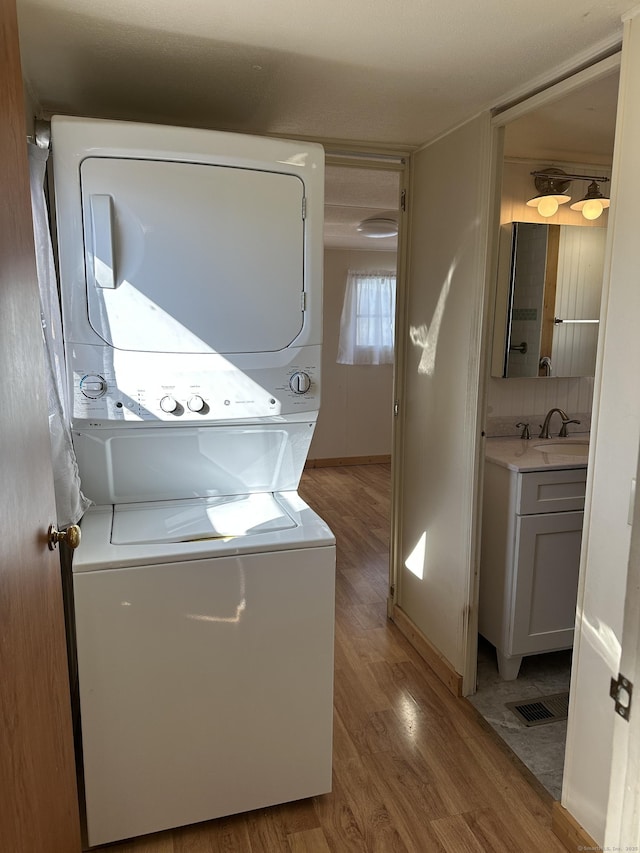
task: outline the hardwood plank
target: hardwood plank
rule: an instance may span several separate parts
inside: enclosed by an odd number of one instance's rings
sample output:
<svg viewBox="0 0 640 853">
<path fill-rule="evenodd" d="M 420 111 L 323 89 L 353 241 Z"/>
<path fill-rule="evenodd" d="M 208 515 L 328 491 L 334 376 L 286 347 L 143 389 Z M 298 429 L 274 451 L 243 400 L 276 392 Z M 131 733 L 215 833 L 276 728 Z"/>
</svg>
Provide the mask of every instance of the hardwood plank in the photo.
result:
<svg viewBox="0 0 640 853">
<path fill-rule="evenodd" d="M 387 631 L 388 629 L 386 622 L 387 604 L 385 599 L 374 603 L 362 605 L 357 605 L 349 607 L 343 617 L 345 623 L 350 622 L 356 631 L 360 629 L 365 630 L 383 625 Z"/>
<path fill-rule="evenodd" d="M 332 820 L 327 825 L 323 819 L 323 807 L 327 806 L 331 813 L 335 813 L 335 804 L 330 801 L 336 799 L 338 805 L 342 802 L 347 806 L 354 822 L 351 827 L 351 831 L 356 830 L 348 839 L 342 838 L 339 844 L 334 846 L 335 851 L 363 850 L 367 853 L 405 853 L 407 849 L 392 819 L 385 802 L 376 785 L 377 780 L 368 773 L 360 758 L 347 762 L 343 762 L 336 766 L 334 773 L 334 796 L 323 800 L 317 805 L 325 833 L 331 838 L 330 831 L 334 824 Z"/>
<path fill-rule="evenodd" d="M 513 853 L 513 851 L 525 849 L 518 840 L 511 835 L 507 822 L 503 821 L 492 809 L 485 809 L 438 820 L 433 823 L 433 827 L 443 845 L 444 849 L 453 853 Z"/>
<path fill-rule="evenodd" d="M 210 853 L 210 847 L 200 846 L 186 847 L 175 848 L 172 832 L 163 832 L 125 842 L 115 844 L 108 848 L 113 853 L 174 853 L 178 850 L 182 853 Z"/>
<path fill-rule="evenodd" d="M 499 742 L 494 732 L 491 729 L 477 738 L 469 739 L 465 742 L 477 761 L 477 765 L 494 786 L 495 794 L 494 807 L 508 814 L 512 833 L 522 839 L 527 839 L 527 845 L 532 849 L 549 851 L 549 853 L 562 853 L 563 848 L 553 833 L 551 822 L 551 814 L 552 798 L 537 780 L 533 779 L 530 773 L 504 743 Z"/>
<path fill-rule="evenodd" d="M 287 834 L 280 816 L 279 806 L 269 809 L 263 809 L 247 813 L 246 817 L 247 829 L 252 853 L 273 853 L 273 851 L 288 850 Z"/>
<path fill-rule="evenodd" d="M 419 843 L 428 835 L 435 838 L 431 830 L 425 829 L 428 823 L 448 815 L 447 809 L 436 782 L 423 758 L 416 751 L 412 756 L 390 752 L 380 752 L 364 756 L 360 759 L 373 777 L 384 781 L 384 786 L 391 795 L 385 798 L 390 810 L 397 819 L 406 842 L 409 838 L 414 843 Z M 421 819 L 416 822 L 417 814 Z"/>
<path fill-rule="evenodd" d="M 333 762 L 357 758 L 359 753 L 356 745 L 351 735 L 338 712 L 334 711 L 333 750 Z"/>
<path fill-rule="evenodd" d="M 327 843 L 324 832 L 319 828 L 294 834 L 288 835 L 288 842 L 292 853 L 330 853 L 330 848 Z"/>
</svg>

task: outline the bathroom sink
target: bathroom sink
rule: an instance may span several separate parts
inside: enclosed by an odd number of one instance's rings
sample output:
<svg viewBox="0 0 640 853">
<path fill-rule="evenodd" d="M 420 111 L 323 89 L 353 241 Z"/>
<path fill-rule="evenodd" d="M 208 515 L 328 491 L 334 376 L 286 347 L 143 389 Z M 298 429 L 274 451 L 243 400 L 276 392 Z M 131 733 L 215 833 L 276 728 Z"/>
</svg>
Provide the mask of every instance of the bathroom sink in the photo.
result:
<svg viewBox="0 0 640 853">
<path fill-rule="evenodd" d="M 588 456 L 589 448 L 588 442 L 581 442 L 563 440 L 550 443 L 549 441 L 540 444 L 534 445 L 533 449 L 541 452 L 545 452 L 553 455 L 576 456 L 580 456 L 584 457 Z"/>
</svg>

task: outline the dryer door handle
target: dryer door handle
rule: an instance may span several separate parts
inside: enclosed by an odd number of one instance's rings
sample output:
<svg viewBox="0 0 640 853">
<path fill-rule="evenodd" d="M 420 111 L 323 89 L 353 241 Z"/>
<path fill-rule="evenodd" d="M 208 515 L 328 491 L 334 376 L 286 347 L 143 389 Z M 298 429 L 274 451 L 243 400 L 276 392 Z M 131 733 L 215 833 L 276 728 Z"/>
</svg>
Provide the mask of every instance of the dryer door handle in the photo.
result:
<svg viewBox="0 0 640 853">
<path fill-rule="evenodd" d="M 90 199 L 91 216 L 92 224 L 93 276 L 97 288 L 115 289 L 117 285 L 113 233 L 113 203 L 111 195 L 99 194 L 91 194 Z"/>
</svg>

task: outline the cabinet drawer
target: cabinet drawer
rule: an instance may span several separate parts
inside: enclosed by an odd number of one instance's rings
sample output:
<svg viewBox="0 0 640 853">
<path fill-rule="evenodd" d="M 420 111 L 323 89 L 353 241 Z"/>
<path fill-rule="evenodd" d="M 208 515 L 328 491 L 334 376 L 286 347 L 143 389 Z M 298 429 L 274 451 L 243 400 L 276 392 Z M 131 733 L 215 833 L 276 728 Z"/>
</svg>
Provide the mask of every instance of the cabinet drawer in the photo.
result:
<svg viewBox="0 0 640 853">
<path fill-rule="evenodd" d="M 580 510 L 584 508 L 586 485 L 586 468 L 528 472 L 519 474 L 516 512 L 521 515 Z"/>
</svg>

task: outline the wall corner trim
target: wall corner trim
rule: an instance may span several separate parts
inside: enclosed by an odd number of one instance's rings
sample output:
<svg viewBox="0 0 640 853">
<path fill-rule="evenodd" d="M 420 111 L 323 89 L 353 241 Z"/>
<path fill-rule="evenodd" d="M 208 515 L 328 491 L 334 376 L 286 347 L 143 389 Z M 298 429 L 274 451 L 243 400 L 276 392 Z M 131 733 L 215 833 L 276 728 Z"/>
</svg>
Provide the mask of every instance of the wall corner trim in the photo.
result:
<svg viewBox="0 0 640 853">
<path fill-rule="evenodd" d="M 352 457 L 318 458 L 314 459 L 307 459 L 304 468 L 335 467 L 353 466 L 375 464 L 391 464 L 391 454 L 384 454 L 382 455 L 375 455 Z"/>
<path fill-rule="evenodd" d="M 442 681 L 454 696 L 462 697 L 462 676 L 452 666 L 446 658 L 434 647 L 420 630 L 399 606 L 394 605 L 392 610 L 391 619 L 405 637 L 430 667 L 438 678 Z"/>
<path fill-rule="evenodd" d="M 598 850 L 602 849 L 566 809 L 562 806 L 560 802 L 555 801 L 552 806 L 552 831 L 569 852 L 574 853 L 579 850 Z"/>
</svg>

